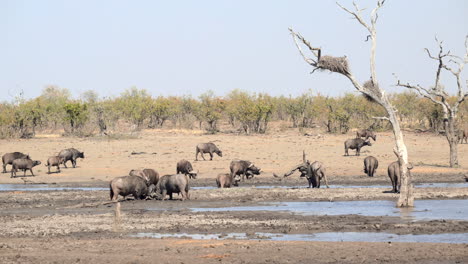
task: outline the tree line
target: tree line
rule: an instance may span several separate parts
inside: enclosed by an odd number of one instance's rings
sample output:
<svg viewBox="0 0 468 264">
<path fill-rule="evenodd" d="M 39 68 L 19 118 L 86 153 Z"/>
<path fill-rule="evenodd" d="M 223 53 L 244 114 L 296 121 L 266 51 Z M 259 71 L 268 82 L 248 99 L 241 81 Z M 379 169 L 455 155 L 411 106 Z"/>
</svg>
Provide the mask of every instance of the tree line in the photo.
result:
<svg viewBox="0 0 468 264">
<path fill-rule="evenodd" d="M 100 98 L 95 91 L 87 91 L 80 95 L 80 99 L 73 99 L 68 89 L 48 85 L 39 97 L 27 100 L 18 97 L 12 102 L 0 103 L 0 138 L 33 137 L 37 131 L 64 131 L 65 135 L 88 136 L 120 132 L 124 129 L 136 130 L 168 127 L 184 129 L 202 129 L 210 133 L 220 132 L 220 122 L 228 123 L 235 132 L 249 134 L 267 132 L 269 121 L 288 121 L 291 127 L 309 128 L 320 127 L 330 133 L 346 133 L 352 128 L 366 128 L 377 131 L 389 130 L 390 126 L 387 121 L 373 118 L 384 115 L 384 109 L 364 96 L 349 93 L 342 96 L 332 97 L 308 92 L 296 97 L 272 96 L 262 93 L 252 93 L 236 89 L 223 96 L 216 96 L 211 90 L 195 98 L 184 96 L 153 97 L 147 90 L 131 87 L 118 96 L 111 98 Z M 390 94 L 390 101 L 397 110 L 400 121 L 405 128 L 424 131 L 443 132 L 443 108 L 412 91 Z M 468 119 L 468 105 L 462 103 L 457 126 L 462 128 Z"/>
</svg>

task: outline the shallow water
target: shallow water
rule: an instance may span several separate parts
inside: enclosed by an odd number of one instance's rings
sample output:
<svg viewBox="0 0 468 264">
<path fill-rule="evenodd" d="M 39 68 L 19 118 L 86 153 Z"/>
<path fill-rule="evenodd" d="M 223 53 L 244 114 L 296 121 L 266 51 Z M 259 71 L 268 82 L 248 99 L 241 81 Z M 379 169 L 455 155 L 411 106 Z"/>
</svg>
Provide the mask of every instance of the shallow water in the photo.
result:
<svg viewBox="0 0 468 264">
<path fill-rule="evenodd" d="M 304 215 L 344 215 L 353 214 L 367 216 L 392 216 L 399 217 L 410 220 L 439 220 L 443 219 L 450 220 L 468 220 L 468 204 L 467 200 L 456 200 L 415 200 L 415 208 L 396 208 L 394 201 L 381 200 L 363 201 L 349 201 L 327 202 L 283 202 L 269 203 L 265 205 L 240 207 L 204 208 L 190 208 L 195 212 L 210 212 L 233 211 L 280 211 L 294 213 Z"/>
<path fill-rule="evenodd" d="M 49 184 L 0 184 L 0 191 L 42 191 L 65 190 L 70 190 L 93 191 L 108 191 L 108 187 L 60 187 L 55 185 Z M 417 188 L 459 188 L 468 187 L 468 182 L 463 183 L 423 183 L 414 185 Z M 307 185 L 293 186 L 250 186 L 240 186 L 240 188 L 246 188 L 271 189 L 275 188 L 288 189 L 298 189 L 307 188 Z M 365 186 L 353 185 L 330 185 L 330 188 L 386 188 L 391 189 L 391 186 L 379 185 L 369 185 Z M 205 190 L 218 189 L 214 186 L 198 186 L 196 187 L 191 187 L 191 189 L 196 190 Z"/>
<path fill-rule="evenodd" d="M 419 183 L 415 184 L 415 188 L 461 188 L 468 187 L 468 182 L 464 182 L 462 183 Z M 350 188 L 354 189 L 361 188 L 386 188 L 391 189 L 391 184 L 387 185 L 329 185 L 329 187 L 333 189 Z M 270 189 L 274 188 L 289 189 L 298 189 L 307 188 L 307 184 L 303 184 L 305 185 L 291 186 L 280 185 L 278 186 L 270 185 L 248 186 L 249 185 L 243 186 L 238 187 L 240 188 L 249 188 L 249 187 L 261 189 Z M 192 187 L 190 188 L 196 190 L 199 189 L 215 189 L 218 187 L 210 186 L 203 187 Z M 321 188 L 326 188 L 326 186 L 322 184 Z M 237 186 L 233 188 L 238 188 Z"/>
<path fill-rule="evenodd" d="M 450 243 L 457 244 L 468 243 L 468 233 L 455 234 L 451 233 L 439 234 L 429 234 L 415 235 L 409 234 L 405 235 L 401 235 L 389 233 L 363 232 L 330 232 L 310 234 L 290 234 L 268 233 L 257 232 L 257 233 L 248 235 L 245 233 L 233 233 L 223 234 L 219 233 L 211 234 L 164 233 L 139 233 L 130 236 L 135 237 L 164 238 L 180 238 L 203 239 L 215 239 L 219 240 L 226 239 L 238 239 L 261 240 L 284 241 L 315 241 L 338 242 L 410 242 L 433 243 Z"/>
</svg>

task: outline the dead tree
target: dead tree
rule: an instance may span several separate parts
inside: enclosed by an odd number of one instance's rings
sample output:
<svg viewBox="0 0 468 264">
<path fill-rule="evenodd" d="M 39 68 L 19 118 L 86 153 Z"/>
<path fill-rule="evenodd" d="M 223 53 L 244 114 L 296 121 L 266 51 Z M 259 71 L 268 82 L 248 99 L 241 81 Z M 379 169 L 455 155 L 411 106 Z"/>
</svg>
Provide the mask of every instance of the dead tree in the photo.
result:
<svg viewBox="0 0 468 264">
<path fill-rule="evenodd" d="M 432 55 L 428 48 L 425 49 L 430 59 L 437 61 L 438 65 L 435 76 L 435 85 L 431 88 L 425 88 L 420 85 L 412 85 L 408 83 L 404 84 L 397 78 L 397 86 L 404 87 L 415 90 L 424 97 L 429 99 L 436 104 L 441 105 L 443 112 L 443 122 L 445 131 L 445 135 L 450 148 L 450 167 L 455 167 L 459 166 L 458 159 L 458 151 L 459 133 L 457 127 L 457 122 L 459 107 L 468 95 L 467 87 L 463 87 L 463 85 L 468 86 L 468 84 L 463 82 L 461 75 L 465 65 L 468 63 L 468 36 L 465 37 L 465 54 L 463 58 L 456 56 L 450 54 L 450 51 L 444 52 L 443 46 L 443 42 L 436 39 L 439 47 L 439 51 L 437 56 Z M 456 101 L 452 102 L 449 99 L 450 95 L 446 91 L 444 86 L 440 84 L 440 77 L 442 70 L 448 71 L 450 73 L 455 77 L 457 84 L 457 90 Z M 449 67 L 449 63 L 454 64 L 454 67 Z"/>
<path fill-rule="evenodd" d="M 386 111 L 388 116 L 382 117 L 373 117 L 376 119 L 387 120 L 392 124 L 395 141 L 395 145 L 394 152 L 399 161 L 401 176 L 401 187 L 400 196 L 397 203 L 397 207 L 404 207 L 413 206 L 414 200 L 413 191 L 413 187 L 411 183 L 411 176 L 408 172 L 408 153 L 400 126 L 398 115 L 396 109 L 392 106 L 384 89 L 379 86 L 377 76 L 375 64 L 375 57 L 377 40 L 376 23 L 378 19 L 378 10 L 383 7 L 385 0 L 380 0 L 372 11 L 370 17 L 370 25 L 365 21 L 361 14 L 361 9 L 353 2 L 355 10 L 352 11 L 338 4 L 342 9 L 353 16 L 369 33 L 366 41 L 371 40 L 370 63 L 370 67 L 371 79 L 363 83 L 359 82 L 352 73 L 346 56 L 341 57 L 323 56 L 321 48 L 314 47 L 301 35 L 290 28 L 293 39 L 301 55 L 307 63 L 314 68 L 312 73 L 317 70 L 330 71 L 340 74 L 348 78 L 356 89 L 369 99 L 381 105 Z M 313 57 L 307 57 L 303 51 L 299 42 L 309 49 Z"/>
</svg>

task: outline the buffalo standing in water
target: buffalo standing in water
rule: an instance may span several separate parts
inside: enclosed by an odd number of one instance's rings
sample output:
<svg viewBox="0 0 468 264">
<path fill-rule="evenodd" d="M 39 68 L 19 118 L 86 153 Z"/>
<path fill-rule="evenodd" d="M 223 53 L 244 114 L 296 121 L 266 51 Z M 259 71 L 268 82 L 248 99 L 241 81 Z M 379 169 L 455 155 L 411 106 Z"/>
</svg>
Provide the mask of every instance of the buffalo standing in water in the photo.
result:
<svg viewBox="0 0 468 264">
<path fill-rule="evenodd" d="M 233 185 L 234 186 L 238 186 L 239 179 L 234 177 L 229 173 L 221 173 L 217 175 L 216 181 L 218 188 L 229 188 Z"/>
<path fill-rule="evenodd" d="M 396 193 L 400 193 L 401 181 L 400 165 L 399 161 L 395 161 L 388 166 L 388 175 L 391 181 L 392 185 L 392 192 Z M 409 164 L 408 165 L 408 173 L 410 176 L 410 171 L 413 167 L 411 163 Z"/>
<path fill-rule="evenodd" d="M 299 170 L 301 173 L 300 177 L 306 177 L 309 185 L 308 188 L 320 188 L 321 185 L 321 181 L 323 178 L 328 189 L 329 188 L 328 181 L 326 175 L 326 170 L 324 165 L 322 162 L 316 161 L 312 163 L 308 160 L 306 158 L 305 152 L 303 152 L 303 163 L 296 166 L 287 173 L 285 173 L 283 177 L 289 176 L 297 170 Z M 274 174 L 275 178 L 277 176 Z"/>
</svg>

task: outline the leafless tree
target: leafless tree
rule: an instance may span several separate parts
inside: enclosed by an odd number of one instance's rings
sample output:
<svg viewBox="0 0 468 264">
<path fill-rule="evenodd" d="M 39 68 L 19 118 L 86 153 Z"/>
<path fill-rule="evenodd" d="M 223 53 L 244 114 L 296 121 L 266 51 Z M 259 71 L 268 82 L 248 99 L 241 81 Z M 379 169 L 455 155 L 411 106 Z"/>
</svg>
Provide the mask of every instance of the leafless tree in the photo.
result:
<svg viewBox="0 0 468 264">
<path fill-rule="evenodd" d="M 425 49 L 430 59 L 437 61 L 438 65 L 435 76 L 435 83 L 433 87 L 429 88 L 425 88 L 418 84 L 414 85 L 408 83 L 404 84 L 397 78 L 397 86 L 404 87 L 415 90 L 421 95 L 431 100 L 436 104 L 441 105 L 443 112 L 443 122 L 445 131 L 445 135 L 449 144 L 450 150 L 450 167 L 455 167 L 459 166 L 458 159 L 458 151 L 459 131 L 457 128 L 457 118 L 460 104 L 464 102 L 465 98 L 468 97 L 468 90 L 467 92 L 468 81 L 463 82 L 461 74 L 465 66 L 468 62 L 468 36 L 465 37 L 465 54 L 463 58 L 450 54 L 450 51 L 445 52 L 443 48 L 443 42 L 436 39 L 437 40 L 439 51 L 435 57 L 427 48 Z M 450 96 L 445 89 L 445 86 L 440 84 L 440 77 L 443 70 L 451 73 L 456 80 L 457 84 L 457 91 L 456 100 L 454 101 L 449 100 Z"/>
<path fill-rule="evenodd" d="M 394 152 L 398 159 L 400 166 L 401 184 L 400 195 L 397 204 L 398 207 L 408 207 L 414 205 L 413 187 L 411 183 L 411 176 L 408 172 L 409 165 L 407 148 L 404 142 L 403 134 L 400 128 L 399 119 L 396 109 L 392 106 L 384 89 L 379 88 L 375 64 L 375 58 L 377 39 L 376 25 L 378 18 L 378 11 L 384 6 L 385 0 L 380 0 L 370 14 L 370 25 L 365 21 L 361 13 L 365 9 L 360 9 L 357 4 L 353 2 L 354 10 L 352 11 L 337 3 L 342 9 L 353 16 L 369 33 L 366 41 L 371 40 L 370 61 L 370 67 L 371 79 L 361 84 L 354 76 L 349 68 L 348 61 L 346 56 L 342 57 L 322 56 L 322 52 L 321 48 L 314 47 L 301 35 L 290 28 L 290 30 L 297 48 L 306 62 L 311 65 L 314 69 L 312 73 L 318 70 L 326 70 L 340 74 L 348 78 L 356 89 L 368 98 L 381 105 L 387 111 L 387 116 L 373 118 L 387 120 L 392 124 L 395 141 Z M 310 50 L 312 57 L 307 57 L 301 47 L 303 45 Z M 300 46 L 299 42 L 303 43 Z"/>
</svg>

